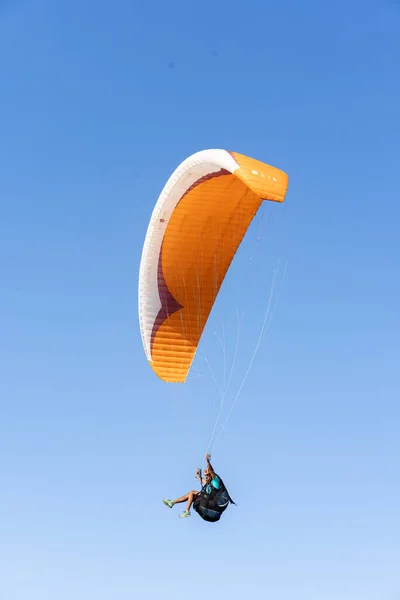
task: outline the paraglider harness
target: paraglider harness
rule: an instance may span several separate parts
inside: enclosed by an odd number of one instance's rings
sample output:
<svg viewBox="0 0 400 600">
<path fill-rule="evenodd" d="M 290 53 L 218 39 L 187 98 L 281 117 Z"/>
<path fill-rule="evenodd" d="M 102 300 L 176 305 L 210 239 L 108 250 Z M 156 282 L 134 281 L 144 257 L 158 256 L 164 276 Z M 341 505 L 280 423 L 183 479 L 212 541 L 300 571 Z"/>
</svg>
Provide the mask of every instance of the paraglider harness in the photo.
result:
<svg viewBox="0 0 400 600">
<path fill-rule="evenodd" d="M 209 522 L 215 522 L 219 520 L 223 512 L 225 511 L 229 504 L 236 504 L 231 498 L 221 478 L 217 475 L 220 482 L 220 486 L 219 489 L 214 488 L 211 484 L 207 483 L 204 485 L 199 493 L 195 498 L 193 505 L 193 509 L 197 512 L 202 519 Z M 202 474 L 200 469 L 200 482 L 202 478 Z M 211 487 L 211 491 L 207 493 L 208 488 Z"/>
</svg>

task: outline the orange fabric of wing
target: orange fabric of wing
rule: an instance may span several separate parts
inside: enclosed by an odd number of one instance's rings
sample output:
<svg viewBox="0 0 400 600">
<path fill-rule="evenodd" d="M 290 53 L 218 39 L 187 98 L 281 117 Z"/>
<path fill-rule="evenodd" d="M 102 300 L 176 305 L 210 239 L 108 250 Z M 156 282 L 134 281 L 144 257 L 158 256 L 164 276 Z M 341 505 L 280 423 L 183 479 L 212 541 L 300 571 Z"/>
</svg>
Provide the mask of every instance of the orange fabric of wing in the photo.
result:
<svg viewBox="0 0 400 600">
<path fill-rule="evenodd" d="M 241 154 L 233 152 L 231 154 L 239 164 L 240 168 L 235 171 L 235 175 L 239 178 L 262 199 L 280 202 L 283 202 L 288 186 L 288 177 L 286 173 L 276 168 Z"/>
<path fill-rule="evenodd" d="M 234 155 L 241 167 L 234 173 L 218 174 L 201 181 L 187 192 L 179 202 L 170 219 L 164 236 L 161 253 L 161 260 L 163 276 L 169 292 L 182 308 L 167 317 L 156 331 L 152 341 L 152 368 L 159 377 L 169 382 L 184 382 L 192 362 L 204 328 L 223 280 L 240 243 L 261 203 L 261 198 L 282 201 L 285 193 L 272 180 L 271 173 L 279 170 L 239 155 Z M 265 177 L 260 177 L 261 164 Z"/>
</svg>

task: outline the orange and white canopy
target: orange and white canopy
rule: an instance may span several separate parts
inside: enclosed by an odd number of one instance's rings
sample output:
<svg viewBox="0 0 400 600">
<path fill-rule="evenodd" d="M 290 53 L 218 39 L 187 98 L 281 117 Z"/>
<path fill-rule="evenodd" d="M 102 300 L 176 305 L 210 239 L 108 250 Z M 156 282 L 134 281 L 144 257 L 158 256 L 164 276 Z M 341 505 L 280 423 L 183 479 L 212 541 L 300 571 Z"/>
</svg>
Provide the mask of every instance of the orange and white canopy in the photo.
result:
<svg viewBox="0 0 400 600">
<path fill-rule="evenodd" d="M 205 325 L 229 266 L 254 216 L 263 200 L 283 202 L 288 187 L 288 177 L 284 172 L 268 165 L 240 154 L 218 149 L 197 152 L 182 162 L 167 182 L 154 208 L 145 239 L 139 274 L 139 317 L 142 339 L 146 356 L 156 374 L 167 382 L 184 382 L 189 371 Z"/>
</svg>

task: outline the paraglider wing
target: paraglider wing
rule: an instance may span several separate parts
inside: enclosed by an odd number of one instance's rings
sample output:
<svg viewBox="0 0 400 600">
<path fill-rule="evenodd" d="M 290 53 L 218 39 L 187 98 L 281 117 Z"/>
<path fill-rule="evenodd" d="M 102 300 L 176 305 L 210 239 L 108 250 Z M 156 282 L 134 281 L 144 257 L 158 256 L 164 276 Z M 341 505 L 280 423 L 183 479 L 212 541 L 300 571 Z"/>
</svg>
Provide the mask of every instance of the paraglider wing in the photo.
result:
<svg viewBox="0 0 400 600">
<path fill-rule="evenodd" d="M 155 373 L 162 379 L 169 382 L 185 382 L 205 325 L 229 266 L 262 200 L 283 202 L 289 179 L 284 172 L 243 155 L 223 150 L 205 150 L 190 156 L 174 172 L 165 186 L 154 209 L 148 228 L 142 255 L 139 277 L 139 317 L 142 339 L 146 356 Z"/>
</svg>

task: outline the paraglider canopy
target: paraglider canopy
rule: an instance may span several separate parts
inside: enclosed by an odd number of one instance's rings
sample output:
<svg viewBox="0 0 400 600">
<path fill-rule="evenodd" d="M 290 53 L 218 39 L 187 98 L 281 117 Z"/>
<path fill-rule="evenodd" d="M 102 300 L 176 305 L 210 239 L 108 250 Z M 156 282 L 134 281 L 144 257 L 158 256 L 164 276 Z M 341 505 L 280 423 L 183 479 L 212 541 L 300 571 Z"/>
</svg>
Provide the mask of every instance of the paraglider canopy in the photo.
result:
<svg viewBox="0 0 400 600">
<path fill-rule="evenodd" d="M 283 171 L 241 154 L 216 149 L 198 152 L 181 163 L 168 180 L 153 211 L 144 244 L 139 275 L 139 319 L 143 344 L 147 359 L 157 375 L 166 382 L 184 382 L 189 371 L 205 325 L 229 266 L 254 216 L 263 200 L 283 202 L 288 187 L 288 177 Z"/>
</svg>

